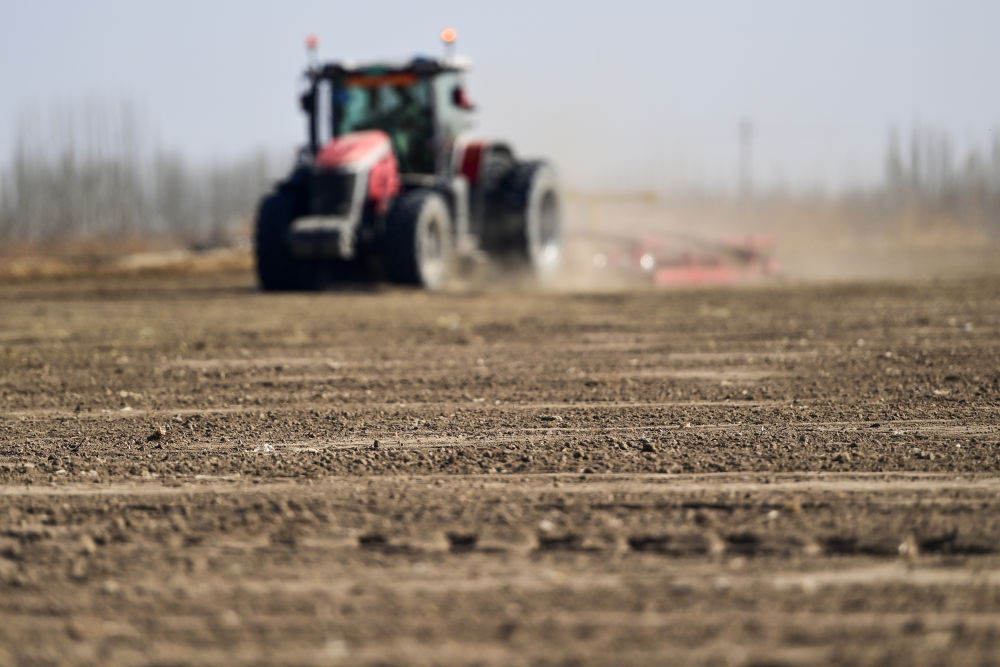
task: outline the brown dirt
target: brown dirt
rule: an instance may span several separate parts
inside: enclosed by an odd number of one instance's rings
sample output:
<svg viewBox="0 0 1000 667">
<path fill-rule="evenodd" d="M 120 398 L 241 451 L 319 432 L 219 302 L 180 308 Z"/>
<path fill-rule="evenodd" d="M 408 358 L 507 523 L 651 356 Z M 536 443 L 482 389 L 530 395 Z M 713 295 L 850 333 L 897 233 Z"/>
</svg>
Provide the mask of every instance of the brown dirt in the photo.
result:
<svg viewBox="0 0 1000 667">
<path fill-rule="evenodd" d="M 139 276 L 0 285 L 0 664 L 90 663 L 511 664 L 814 663 L 988 664 L 1000 650 L 1000 279 L 767 287 L 708 291 L 565 294 L 489 291 L 433 295 L 399 290 L 292 295 L 259 295 L 245 273 L 187 277 Z"/>
</svg>

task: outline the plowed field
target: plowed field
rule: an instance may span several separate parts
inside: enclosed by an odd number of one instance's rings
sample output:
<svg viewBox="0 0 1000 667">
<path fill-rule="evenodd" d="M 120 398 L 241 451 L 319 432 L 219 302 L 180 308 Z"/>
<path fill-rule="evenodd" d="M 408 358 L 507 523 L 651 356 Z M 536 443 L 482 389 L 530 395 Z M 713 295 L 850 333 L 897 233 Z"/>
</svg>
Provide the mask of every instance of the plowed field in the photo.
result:
<svg viewBox="0 0 1000 667">
<path fill-rule="evenodd" d="M 1000 654 L 1000 278 L 670 291 L 572 293 L 478 290 L 439 294 L 386 289 L 297 295 L 257 293 L 248 274 L 87 279 L 0 285 L 0 664 L 90 663 L 515 664 L 811 663 L 994 664 Z"/>
</svg>

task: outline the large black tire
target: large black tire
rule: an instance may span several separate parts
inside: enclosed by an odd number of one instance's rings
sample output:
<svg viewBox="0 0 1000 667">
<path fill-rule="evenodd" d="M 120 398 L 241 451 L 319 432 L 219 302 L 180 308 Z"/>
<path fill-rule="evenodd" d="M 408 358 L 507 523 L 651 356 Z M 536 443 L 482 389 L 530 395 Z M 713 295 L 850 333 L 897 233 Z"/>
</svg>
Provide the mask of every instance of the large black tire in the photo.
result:
<svg viewBox="0 0 1000 667">
<path fill-rule="evenodd" d="M 255 252 L 258 278 L 261 289 L 265 291 L 278 291 L 308 289 L 314 288 L 317 283 L 311 262 L 304 262 L 293 257 L 290 251 L 287 238 L 289 228 L 293 221 L 304 213 L 305 205 L 303 193 L 296 187 L 280 187 L 262 200 L 258 212 L 255 239 Z"/>
<path fill-rule="evenodd" d="M 451 218 L 446 201 L 438 192 L 426 189 L 416 189 L 403 194 L 395 201 L 386 218 L 386 231 L 383 260 L 386 276 L 393 282 L 420 286 L 429 290 L 439 290 L 445 286 L 450 276 L 452 261 L 452 229 Z"/>
<path fill-rule="evenodd" d="M 545 161 L 518 162 L 500 183 L 503 205 L 506 209 L 506 241 L 500 249 L 501 258 L 528 272 L 535 278 L 542 281 L 549 280 L 557 274 L 562 264 L 563 256 L 563 238 L 561 202 L 554 170 Z"/>
</svg>

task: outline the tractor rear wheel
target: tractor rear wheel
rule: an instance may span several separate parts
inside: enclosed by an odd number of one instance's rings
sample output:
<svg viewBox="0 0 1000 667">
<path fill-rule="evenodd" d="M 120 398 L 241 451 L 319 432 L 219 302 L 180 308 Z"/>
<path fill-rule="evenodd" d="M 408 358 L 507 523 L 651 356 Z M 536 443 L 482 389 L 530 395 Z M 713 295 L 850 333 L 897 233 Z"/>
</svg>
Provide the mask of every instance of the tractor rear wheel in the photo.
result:
<svg viewBox="0 0 1000 667">
<path fill-rule="evenodd" d="M 449 277 L 452 261 L 452 240 L 451 217 L 445 200 L 438 192 L 426 189 L 418 189 L 407 192 L 398 198 L 391 208 L 386 220 L 386 233 L 384 258 L 384 267 L 388 278 L 395 283 L 418 285 L 429 290 L 438 290 L 444 287 Z"/>
<path fill-rule="evenodd" d="M 561 204 L 554 171 L 550 165 L 543 161 L 521 162 L 513 167 L 504 182 L 505 198 L 513 221 L 507 255 L 512 261 L 532 274 L 535 278 L 543 281 L 552 278 L 558 271 L 562 263 L 563 249 L 562 217 Z"/>
</svg>

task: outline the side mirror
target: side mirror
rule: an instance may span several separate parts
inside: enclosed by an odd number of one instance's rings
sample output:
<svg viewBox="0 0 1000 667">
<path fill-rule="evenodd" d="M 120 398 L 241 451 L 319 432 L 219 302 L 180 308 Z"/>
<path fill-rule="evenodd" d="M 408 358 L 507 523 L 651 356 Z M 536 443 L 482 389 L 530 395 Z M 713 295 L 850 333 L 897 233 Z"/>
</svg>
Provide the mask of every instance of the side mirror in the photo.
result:
<svg viewBox="0 0 1000 667">
<path fill-rule="evenodd" d="M 299 101 L 300 107 L 303 112 L 310 113 L 314 110 L 315 102 L 315 96 L 311 90 L 305 92 L 300 96 Z"/>
<path fill-rule="evenodd" d="M 452 91 L 452 100 L 455 105 L 465 110 L 470 111 L 474 110 L 476 107 L 465 91 L 463 87 L 457 85 Z"/>
</svg>

